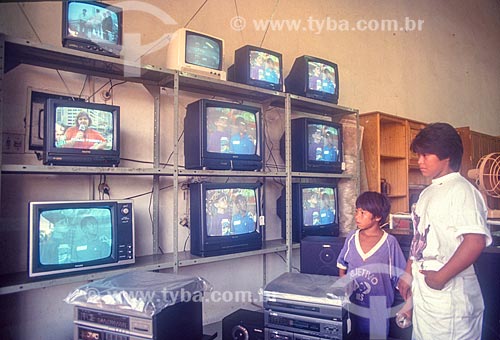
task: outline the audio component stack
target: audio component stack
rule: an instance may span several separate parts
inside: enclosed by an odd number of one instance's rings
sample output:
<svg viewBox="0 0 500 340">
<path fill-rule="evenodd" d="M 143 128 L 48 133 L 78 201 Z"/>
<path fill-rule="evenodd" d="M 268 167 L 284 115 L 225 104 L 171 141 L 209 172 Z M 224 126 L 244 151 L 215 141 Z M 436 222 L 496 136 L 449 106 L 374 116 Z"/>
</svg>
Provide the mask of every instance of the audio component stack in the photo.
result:
<svg viewBox="0 0 500 340">
<path fill-rule="evenodd" d="M 298 273 L 285 273 L 280 276 L 265 286 L 263 290 L 265 338 L 267 340 L 344 340 L 347 336 L 347 321 L 346 300 L 343 287 L 338 287 L 335 283 L 340 278 L 332 276 Z"/>
</svg>

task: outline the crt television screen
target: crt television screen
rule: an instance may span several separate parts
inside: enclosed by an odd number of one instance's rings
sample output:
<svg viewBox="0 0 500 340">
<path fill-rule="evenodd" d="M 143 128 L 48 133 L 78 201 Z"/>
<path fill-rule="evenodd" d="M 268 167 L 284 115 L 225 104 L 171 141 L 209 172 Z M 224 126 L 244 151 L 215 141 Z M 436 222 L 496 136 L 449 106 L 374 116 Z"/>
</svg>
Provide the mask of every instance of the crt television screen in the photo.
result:
<svg viewBox="0 0 500 340">
<path fill-rule="evenodd" d="M 280 61 L 278 57 L 274 55 L 265 52 L 259 51 L 254 51 L 250 50 L 250 78 L 253 80 L 257 80 L 269 82 L 275 84 L 280 84 Z"/>
<path fill-rule="evenodd" d="M 308 159 L 311 160 L 329 162 L 335 162 L 339 160 L 339 132 L 337 128 L 322 124 L 310 124 L 308 127 L 308 138 L 309 142 L 308 155 Z"/>
<path fill-rule="evenodd" d="M 323 187 L 319 187 L 315 188 L 302 188 L 303 223 L 305 227 L 318 226 L 334 223 L 336 211 L 335 210 L 336 205 L 335 202 L 335 193 L 333 188 Z"/>
<path fill-rule="evenodd" d="M 228 153 L 250 155 L 256 154 L 257 150 L 257 128 L 256 115 L 253 113 L 237 109 L 217 107 L 207 107 L 207 151 L 217 153 Z"/>
<path fill-rule="evenodd" d="M 257 225 L 256 221 L 257 215 L 257 203 L 256 190 L 252 189 L 237 188 L 225 189 L 211 189 L 206 191 L 206 210 L 207 232 L 208 236 L 219 236 L 238 235 L 251 233 L 257 231 Z"/>
<path fill-rule="evenodd" d="M 113 112 L 94 109 L 90 109 L 66 106 L 61 106 L 56 108 L 55 131 L 56 136 L 54 147 L 59 148 L 89 149 L 98 150 L 113 150 L 115 145 L 114 136 Z"/>
<path fill-rule="evenodd" d="M 118 15 L 114 12 L 107 9 L 101 6 L 94 5 L 90 3 L 82 2 L 76 1 L 78 2 L 69 2 L 67 16 L 68 14 L 68 35 L 77 38 L 91 40 L 96 43 L 105 42 L 108 44 L 119 44 L 119 22 Z"/>
<path fill-rule="evenodd" d="M 77 209 L 59 208 L 61 209 L 51 209 L 45 210 L 40 213 L 39 224 L 39 243 L 40 261 L 42 265 L 53 265 L 85 262 L 107 258 L 111 256 L 112 232 L 112 216 L 109 208 L 99 208 Z"/>
<path fill-rule="evenodd" d="M 186 49 L 185 53 L 186 63 L 209 68 L 211 69 L 220 70 L 222 66 L 222 52 L 221 48 L 222 48 L 220 41 L 201 35 L 193 33 L 187 33 L 186 38 Z"/>
<path fill-rule="evenodd" d="M 309 61 L 308 64 L 308 88 L 311 90 L 329 93 L 330 94 L 335 94 L 336 89 L 335 76 L 335 70 L 332 66 L 324 64 L 319 62 Z"/>
</svg>

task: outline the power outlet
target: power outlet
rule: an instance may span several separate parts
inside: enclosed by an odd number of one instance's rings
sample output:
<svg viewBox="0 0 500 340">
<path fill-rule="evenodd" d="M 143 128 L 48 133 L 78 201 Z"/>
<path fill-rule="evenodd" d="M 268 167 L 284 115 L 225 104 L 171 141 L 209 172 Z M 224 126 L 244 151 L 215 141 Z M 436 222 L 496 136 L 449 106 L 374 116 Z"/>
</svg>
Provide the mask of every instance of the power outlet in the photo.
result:
<svg viewBox="0 0 500 340">
<path fill-rule="evenodd" d="M 24 153 L 24 142 L 25 142 L 24 138 L 25 138 L 23 134 L 9 133 L 3 133 L 2 144 L 2 152 L 5 153 Z"/>
</svg>

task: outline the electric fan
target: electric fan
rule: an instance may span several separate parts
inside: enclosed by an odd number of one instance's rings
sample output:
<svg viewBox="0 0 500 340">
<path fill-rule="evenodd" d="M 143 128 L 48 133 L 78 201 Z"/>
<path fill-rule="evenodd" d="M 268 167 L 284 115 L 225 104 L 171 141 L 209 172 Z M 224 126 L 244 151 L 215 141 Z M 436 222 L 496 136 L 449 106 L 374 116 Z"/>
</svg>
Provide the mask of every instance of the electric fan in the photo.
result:
<svg viewBox="0 0 500 340">
<path fill-rule="evenodd" d="M 500 218 L 500 209 L 498 209 L 500 201 L 500 152 L 495 152 L 484 156 L 479 160 L 476 169 L 472 169 L 468 171 L 468 177 L 476 181 L 478 187 L 488 205 L 488 218 L 493 219 Z"/>
</svg>

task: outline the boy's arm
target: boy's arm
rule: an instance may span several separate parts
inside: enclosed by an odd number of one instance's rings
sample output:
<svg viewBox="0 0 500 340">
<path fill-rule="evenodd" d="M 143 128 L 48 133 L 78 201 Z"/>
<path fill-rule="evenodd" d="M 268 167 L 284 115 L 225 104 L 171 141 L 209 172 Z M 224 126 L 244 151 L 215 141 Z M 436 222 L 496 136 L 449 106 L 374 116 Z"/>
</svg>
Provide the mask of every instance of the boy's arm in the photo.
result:
<svg viewBox="0 0 500 340">
<path fill-rule="evenodd" d="M 401 276 L 398 282 L 397 288 L 399 291 L 402 297 L 406 300 L 410 298 L 411 296 L 411 286 L 413 278 L 412 277 L 412 273 L 411 269 L 413 260 L 409 259 L 406 266 L 405 271 Z"/>
<path fill-rule="evenodd" d="M 440 291 L 448 281 L 475 262 L 485 247 L 486 243 L 485 235 L 481 234 L 464 234 L 462 243 L 459 246 L 453 255 L 445 265 L 438 271 L 421 270 L 420 272 L 425 276 L 425 281 L 429 287 Z"/>
<path fill-rule="evenodd" d="M 339 268 L 339 277 L 343 277 L 346 273 L 346 270 L 344 269 Z"/>
</svg>

